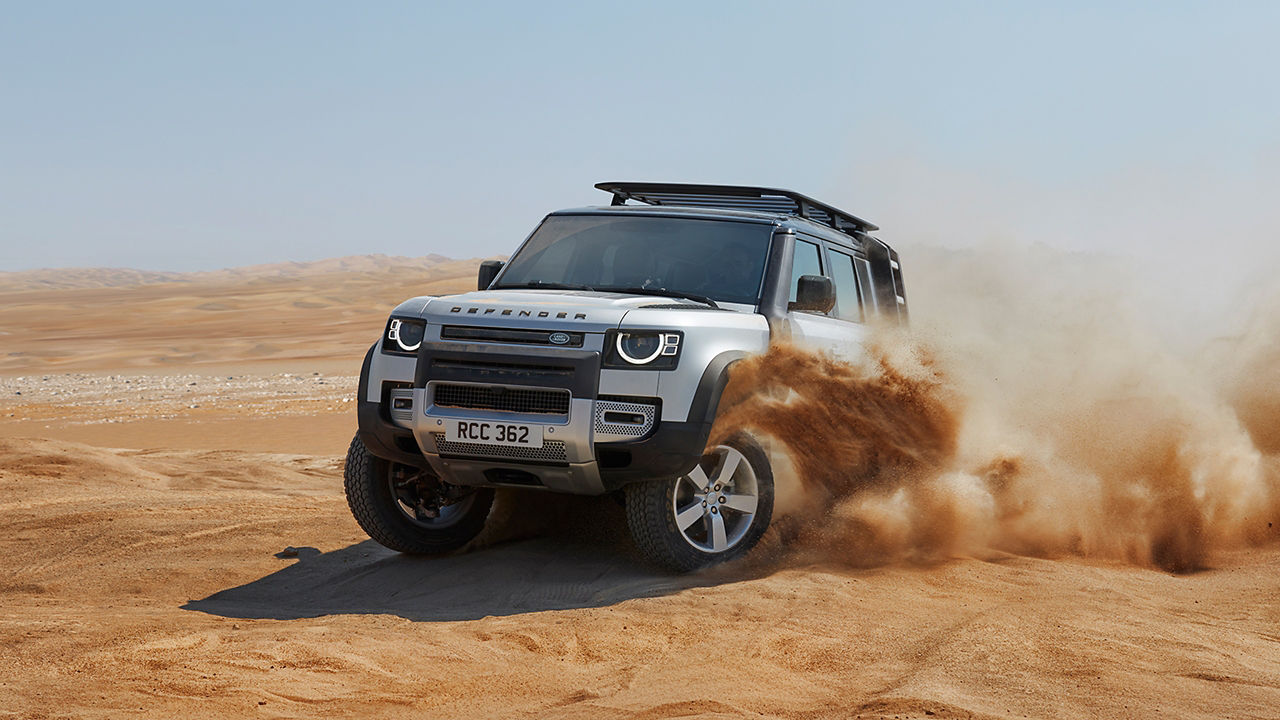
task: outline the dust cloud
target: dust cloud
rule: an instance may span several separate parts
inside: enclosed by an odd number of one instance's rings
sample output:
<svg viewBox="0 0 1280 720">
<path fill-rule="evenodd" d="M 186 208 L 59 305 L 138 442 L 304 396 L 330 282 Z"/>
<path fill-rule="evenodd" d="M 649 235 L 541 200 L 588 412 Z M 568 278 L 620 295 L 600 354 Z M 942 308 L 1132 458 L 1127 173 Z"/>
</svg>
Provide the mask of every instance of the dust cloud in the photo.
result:
<svg viewBox="0 0 1280 720">
<path fill-rule="evenodd" d="M 1259 306 L 1239 334 L 1201 343 L 1189 354 L 1144 328 L 1127 279 L 1103 258 L 1066 254 L 1041 247 L 960 251 L 921 250 L 914 253 L 911 331 L 876 327 L 870 345 L 851 364 L 784 345 L 736 365 L 712 440 L 746 429 L 765 438 L 796 472 L 789 522 L 795 556 L 859 565 L 936 561 L 958 555 L 990 556 L 1005 552 L 1041 556 L 1074 555 L 1107 558 L 1181 573 L 1207 567 L 1215 550 L 1259 544 L 1280 536 L 1280 297 Z"/>
</svg>

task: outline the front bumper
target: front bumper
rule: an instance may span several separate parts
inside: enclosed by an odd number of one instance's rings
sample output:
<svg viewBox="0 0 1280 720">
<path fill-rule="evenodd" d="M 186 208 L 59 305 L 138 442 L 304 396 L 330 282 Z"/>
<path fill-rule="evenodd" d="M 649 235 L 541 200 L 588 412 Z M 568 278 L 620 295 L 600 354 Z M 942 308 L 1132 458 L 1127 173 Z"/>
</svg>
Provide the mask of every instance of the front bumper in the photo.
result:
<svg viewBox="0 0 1280 720">
<path fill-rule="evenodd" d="M 605 491 L 599 474 L 592 444 L 591 416 L 594 399 L 573 397 L 564 417 L 464 408 L 444 407 L 434 403 L 435 390 L 443 385 L 430 381 L 426 387 L 412 389 L 412 420 L 407 423 L 427 461 L 438 474 L 453 483 L 465 485 L 512 485 L 542 487 L 556 491 L 580 494 L 599 494 Z M 542 448 L 533 448 L 479 442 L 451 441 L 446 438 L 446 428 L 455 421 L 485 422 L 494 425 L 508 423 L 526 426 L 543 438 Z"/>
<path fill-rule="evenodd" d="M 454 344 L 423 346 L 414 383 L 386 383 L 378 402 L 367 399 L 368 357 L 362 377 L 359 406 L 360 436 L 374 454 L 396 462 L 427 468 L 450 482 L 463 485 L 539 487 L 573 494 L 602 494 L 632 482 L 675 477 L 690 471 L 700 458 L 710 430 L 710 422 L 661 422 L 661 401 L 655 397 L 598 396 L 599 354 L 591 351 L 565 351 L 532 355 L 519 349 L 507 352 L 491 346 L 468 347 Z M 487 410 L 436 404 L 438 390 L 444 386 L 563 392 L 569 397 L 563 414 Z M 451 441 L 445 437 L 449 422 L 460 420 L 527 425 L 544 434 L 541 449 Z M 621 412 L 635 419 L 631 428 L 609 420 Z"/>
</svg>

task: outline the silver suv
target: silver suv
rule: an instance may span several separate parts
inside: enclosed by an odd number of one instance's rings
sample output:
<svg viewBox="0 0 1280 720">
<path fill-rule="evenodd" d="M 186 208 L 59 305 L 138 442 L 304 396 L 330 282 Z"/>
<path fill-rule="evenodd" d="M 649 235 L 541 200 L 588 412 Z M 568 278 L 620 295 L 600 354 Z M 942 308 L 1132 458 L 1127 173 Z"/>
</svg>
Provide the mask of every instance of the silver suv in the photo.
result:
<svg viewBox="0 0 1280 720">
<path fill-rule="evenodd" d="M 373 539 L 396 551 L 431 555 L 458 549 L 482 531 L 497 487 L 539 488 L 563 493 L 624 495 L 629 528 L 639 548 L 662 567 L 687 571 L 742 555 L 754 545 L 771 522 L 774 478 L 767 453 L 747 434 L 706 447 L 732 364 L 781 340 L 842 354 L 861 345 L 869 321 L 906 322 L 906 303 L 897 253 L 871 234 L 877 226 L 828 205 L 787 190 L 748 187 L 645 183 L 601 183 L 595 187 L 612 194 L 612 205 L 552 212 L 506 263 L 483 262 L 476 293 L 409 299 L 396 308 L 362 364 L 358 401 L 359 430 L 349 449 L 345 470 L 345 492 L 356 520 Z"/>
</svg>

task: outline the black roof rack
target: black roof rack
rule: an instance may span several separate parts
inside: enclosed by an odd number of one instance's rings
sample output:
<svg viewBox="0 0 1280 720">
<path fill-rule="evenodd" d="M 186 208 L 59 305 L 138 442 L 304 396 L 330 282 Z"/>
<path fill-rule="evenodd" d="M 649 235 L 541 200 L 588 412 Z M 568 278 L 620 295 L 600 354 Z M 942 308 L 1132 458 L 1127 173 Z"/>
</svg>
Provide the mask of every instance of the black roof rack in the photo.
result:
<svg viewBox="0 0 1280 720">
<path fill-rule="evenodd" d="M 846 234 L 852 231 L 871 232 L 879 229 L 876 225 L 826 204 L 795 192 L 783 189 L 737 186 L 667 183 L 604 182 L 596 184 L 596 188 L 613 194 L 612 205 L 623 205 L 629 198 L 652 205 L 700 207 L 755 211 L 794 215 L 816 221 Z"/>
</svg>

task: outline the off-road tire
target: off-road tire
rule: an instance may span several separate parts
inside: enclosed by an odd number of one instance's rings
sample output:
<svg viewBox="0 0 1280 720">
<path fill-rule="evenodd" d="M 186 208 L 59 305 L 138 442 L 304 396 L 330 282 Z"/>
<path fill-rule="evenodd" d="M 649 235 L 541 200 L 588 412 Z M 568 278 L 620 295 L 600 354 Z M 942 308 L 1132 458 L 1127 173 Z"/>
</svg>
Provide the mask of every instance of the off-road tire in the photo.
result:
<svg viewBox="0 0 1280 720">
<path fill-rule="evenodd" d="M 758 506 L 747 532 L 738 543 L 722 552 L 709 552 L 696 548 L 687 541 L 677 526 L 673 506 L 679 478 L 636 482 L 625 487 L 625 505 L 627 521 L 633 540 L 640 551 L 651 561 L 662 568 L 680 573 L 689 572 L 742 557 L 754 547 L 771 523 L 774 495 L 773 475 L 767 455 L 757 442 L 747 434 L 738 434 L 723 443 L 742 453 L 755 473 L 758 493 Z"/>
<path fill-rule="evenodd" d="M 402 512 L 392 493 L 389 481 L 390 462 L 372 454 L 357 436 L 349 446 L 344 469 L 344 484 L 347 501 L 353 515 L 361 527 L 373 540 L 390 549 L 407 554 L 436 555 L 448 553 L 463 547 L 482 531 L 493 501 L 493 490 L 486 488 L 477 488 L 475 499 L 462 517 L 452 524 L 442 528 L 429 528 L 414 522 Z"/>
</svg>

